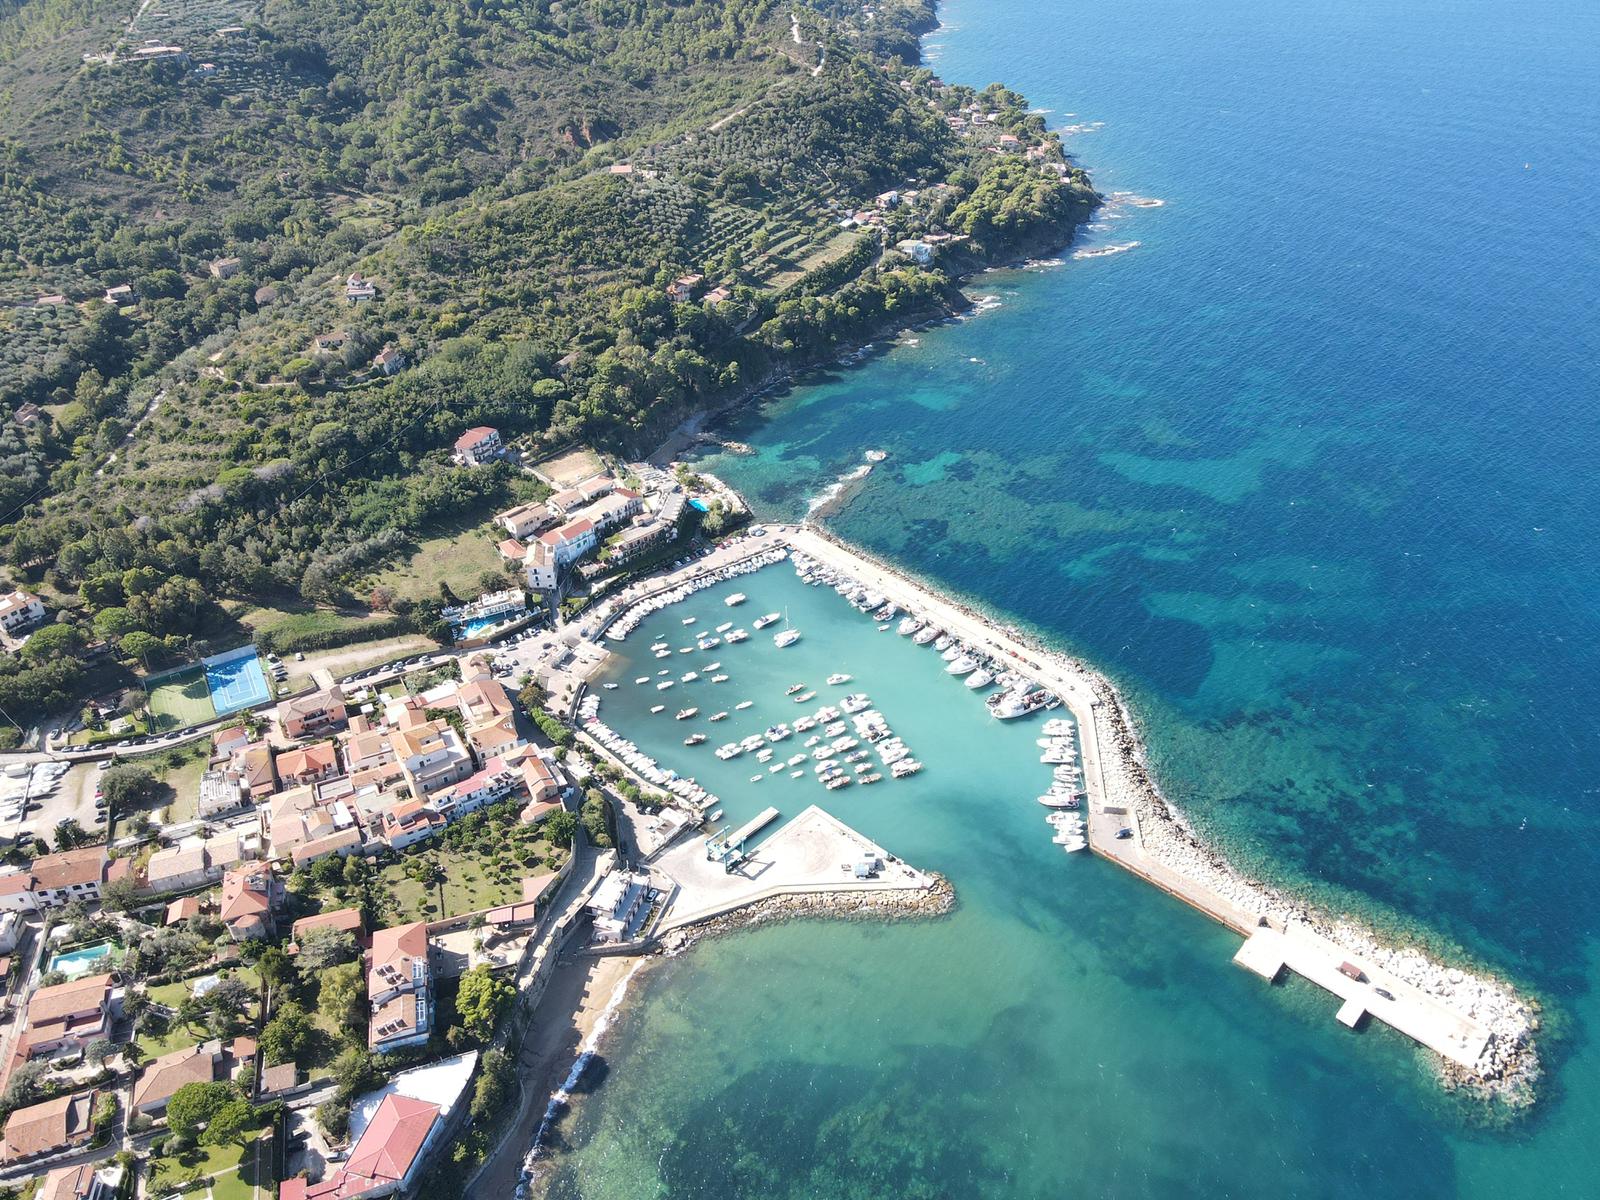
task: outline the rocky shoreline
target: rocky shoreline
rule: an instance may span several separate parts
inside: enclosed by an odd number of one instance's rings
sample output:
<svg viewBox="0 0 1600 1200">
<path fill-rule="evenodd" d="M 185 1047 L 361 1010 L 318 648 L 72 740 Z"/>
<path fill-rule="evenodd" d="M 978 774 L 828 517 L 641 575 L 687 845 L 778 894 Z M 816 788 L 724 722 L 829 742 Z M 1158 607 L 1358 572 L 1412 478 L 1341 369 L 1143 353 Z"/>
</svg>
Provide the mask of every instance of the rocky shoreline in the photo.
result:
<svg viewBox="0 0 1600 1200">
<path fill-rule="evenodd" d="M 676 929 L 662 939 L 661 945 L 668 954 L 677 954 L 702 940 L 748 929 L 797 920 L 815 919 L 886 922 L 944 917 L 957 907 L 956 891 L 947 878 L 935 872 L 928 872 L 933 881 L 930 887 L 869 890 L 844 889 L 774 895 L 690 927 Z"/>
<path fill-rule="evenodd" d="M 1247 877 L 1198 834 L 1185 815 L 1163 795 L 1148 766 L 1144 743 L 1127 703 L 1109 679 L 1086 662 L 1044 646 L 1038 637 L 956 600 L 808 521 L 810 531 L 917 591 L 933 595 L 972 621 L 993 629 L 1037 658 L 1086 683 L 1097 702 L 1093 709 L 1108 802 L 1121 803 L 1137 815 L 1144 848 L 1165 867 L 1279 928 L 1292 923 L 1309 929 L 1480 1021 L 1491 1034 L 1479 1065 L 1472 1071 L 1436 1057 L 1441 1084 L 1516 1111 L 1532 1105 L 1542 1072 L 1534 1036 L 1541 1027 L 1539 1002 L 1519 994 L 1508 981 L 1446 964 L 1411 946 L 1394 946 L 1377 931 L 1346 915 L 1329 914 L 1267 883 Z"/>
</svg>

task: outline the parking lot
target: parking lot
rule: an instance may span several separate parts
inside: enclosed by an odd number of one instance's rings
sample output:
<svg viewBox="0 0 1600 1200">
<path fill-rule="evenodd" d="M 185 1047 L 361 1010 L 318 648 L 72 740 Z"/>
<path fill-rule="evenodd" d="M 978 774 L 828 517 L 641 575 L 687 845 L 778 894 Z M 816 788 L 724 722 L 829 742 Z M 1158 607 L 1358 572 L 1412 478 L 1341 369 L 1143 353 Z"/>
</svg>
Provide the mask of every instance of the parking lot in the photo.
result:
<svg viewBox="0 0 1600 1200">
<path fill-rule="evenodd" d="M 102 823 L 95 809 L 94 792 L 100 773 L 95 764 L 36 763 L 27 776 L 0 775 L 0 833 L 15 837 L 31 834 L 53 843 L 54 830 L 63 820 L 74 819 L 85 829 L 92 831 Z"/>
</svg>

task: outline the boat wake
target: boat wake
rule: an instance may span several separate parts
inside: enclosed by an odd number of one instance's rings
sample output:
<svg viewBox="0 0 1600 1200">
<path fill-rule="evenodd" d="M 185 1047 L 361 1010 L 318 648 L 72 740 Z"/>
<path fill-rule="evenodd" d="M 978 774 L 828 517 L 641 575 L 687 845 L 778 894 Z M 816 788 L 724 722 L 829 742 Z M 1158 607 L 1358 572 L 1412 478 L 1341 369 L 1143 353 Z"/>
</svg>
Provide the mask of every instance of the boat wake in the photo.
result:
<svg viewBox="0 0 1600 1200">
<path fill-rule="evenodd" d="M 630 982 L 644 960 L 640 959 L 617 984 L 590 1032 L 583 1042 L 578 1055 L 559 1089 L 552 1095 L 522 1166 L 522 1185 L 517 1191 L 524 1196 L 535 1175 L 535 1168 L 550 1128 L 569 1104 L 572 1095 L 587 1068 L 596 1055 L 599 1042 L 611 1025 L 629 987 Z"/>
<path fill-rule="evenodd" d="M 1073 259 L 1081 260 L 1105 257 L 1122 253 L 1138 247 L 1141 243 L 1137 240 L 1129 242 L 1113 244 L 1105 246 L 1080 249 L 1074 252 Z"/>
</svg>

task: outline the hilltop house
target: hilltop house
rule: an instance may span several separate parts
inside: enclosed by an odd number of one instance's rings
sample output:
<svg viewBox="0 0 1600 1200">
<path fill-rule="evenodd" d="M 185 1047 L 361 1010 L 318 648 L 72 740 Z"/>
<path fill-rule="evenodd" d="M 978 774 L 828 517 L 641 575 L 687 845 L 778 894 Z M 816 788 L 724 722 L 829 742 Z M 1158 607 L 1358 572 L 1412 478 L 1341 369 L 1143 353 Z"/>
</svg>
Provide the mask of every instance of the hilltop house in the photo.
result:
<svg viewBox="0 0 1600 1200">
<path fill-rule="evenodd" d="M 345 295 L 347 302 L 353 304 L 373 300 L 376 295 L 376 287 L 372 282 L 366 279 L 358 272 L 352 272 L 347 279 L 345 289 Z"/>
<path fill-rule="evenodd" d="M 221 280 L 229 279 L 237 273 L 241 265 L 241 258 L 234 256 L 215 259 L 209 265 L 209 270 L 212 277 Z"/>
<path fill-rule="evenodd" d="M 456 463 L 463 466 L 478 466 L 494 461 L 504 454 L 504 447 L 499 431 L 492 427 L 480 426 L 469 429 L 455 440 L 453 458 Z"/>
<path fill-rule="evenodd" d="M 44 619 L 46 612 L 43 604 L 37 596 L 18 590 L 0 596 L 0 629 L 7 634 L 13 634 L 30 627 Z"/>
<path fill-rule="evenodd" d="M 387 345 L 372 359 L 372 367 L 387 377 L 397 374 L 407 366 L 407 358 L 402 351 L 392 345 Z"/>
<path fill-rule="evenodd" d="M 700 274 L 688 274 L 680 277 L 667 285 L 666 292 L 668 298 L 674 302 L 681 303 L 692 300 L 694 293 L 704 281 L 704 276 Z"/>
</svg>

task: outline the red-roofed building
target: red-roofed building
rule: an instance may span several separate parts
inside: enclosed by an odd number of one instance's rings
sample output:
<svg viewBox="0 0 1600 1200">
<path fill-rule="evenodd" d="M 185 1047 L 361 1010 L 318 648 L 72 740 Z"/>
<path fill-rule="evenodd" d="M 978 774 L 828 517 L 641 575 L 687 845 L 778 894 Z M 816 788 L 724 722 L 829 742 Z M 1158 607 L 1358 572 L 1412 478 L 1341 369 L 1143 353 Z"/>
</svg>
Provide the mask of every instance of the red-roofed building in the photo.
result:
<svg viewBox="0 0 1600 1200">
<path fill-rule="evenodd" d="M 371 1014 L 369 1021 L 369 1050 L 379 1053 L 425 1042 L 430 1034 L 432 1013 L 431 970 L 426 923 L 415 923 L 375 931 L 366 960 L 368 989 Z"/>
<path fill-rule="evenodd" d="M 277 755 L 276 763 L 279 779 L 285 788 L 319 782 L 333 777 L 339 773 L 339 762 L 336 745 L 332 740 L 313 744 L 309 746 L 282 751 Z"/>
<path fill-rule="evenodd" d="M 504 453 L 504 446 L 499 431 L 493 427 L 482 426 L 469 429 L 455 440 L 453 459 L 461 466 L 476 466 L 494 461 Z"/>
<path fill-rule="evenodd" d="M 556 529 L 541 535 L 539 540 L 551 549 L 554 555 L 557 567 L 561 568 L 594 549 L 598 543 L 598 536 L 594 522 L 585 517 L 570 522 Z"/>
<path fill-rule="evenodd" d="M 365 942 L 365 930 L 361 911 L 356 908 L 345 908 L 317 914 L 297 920 L 292 924 L 290 954 L 298 952 L 298 943 L 310 932 L 321 929 L 330 929 L 351 933 L 359 944 Z"/>
<path fill-rule="evenodd" d="M 220 917 L 236 941 L 271 937 L 275 929 L 274 911 L 281 903 L 283 891 L 270 863 L 248 863 L 229 871 L 224 875 L 221 892 Z"/>
<path fill-rule="evenodd" d="M 444 1128 L 439 1105 L 393 1093 L 385 1096 L 341 1168 L 324 1181 L 311 1185 L 300 1179 L 285 1180 L 280 1186 L 279 1200 L 364 1200 L 409 1191 L 420 1177 L 422 1166 Z"/>
</svg>

